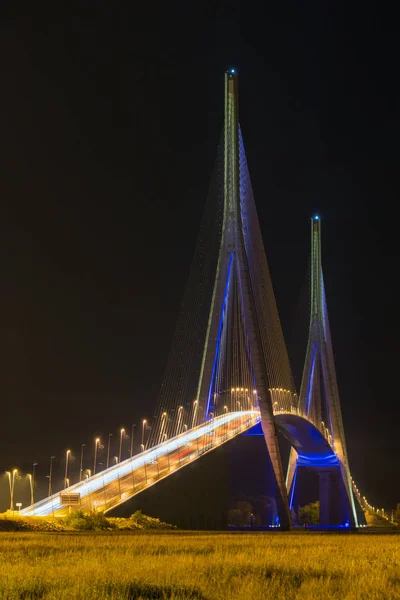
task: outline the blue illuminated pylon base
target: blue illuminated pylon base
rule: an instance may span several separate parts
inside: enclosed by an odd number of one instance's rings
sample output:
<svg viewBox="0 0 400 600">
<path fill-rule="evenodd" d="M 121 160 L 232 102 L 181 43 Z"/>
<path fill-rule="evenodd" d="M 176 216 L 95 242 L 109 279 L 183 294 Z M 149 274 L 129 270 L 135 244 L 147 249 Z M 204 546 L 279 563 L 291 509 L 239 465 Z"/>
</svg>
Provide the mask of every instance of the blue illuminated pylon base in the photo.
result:
<svg viewBox="0 0 400 600">
<path fill-rule="evenodd" d="M 335 464 L 325 464 L 321 461 L 304 461 L 298 460 L 296 466 L 295 473 L 289 493 L 289 504 L 294 525 L 299 527 L 299 508 L 319 500 L 320 512 L 319 524 L 313 523 L 307 524 L 320 528 L 333 529 L 349 529 L 354 526 L 351 518 L 352 514 L 342 476 L 342 471 L 339 463 Z"/>
</svg>

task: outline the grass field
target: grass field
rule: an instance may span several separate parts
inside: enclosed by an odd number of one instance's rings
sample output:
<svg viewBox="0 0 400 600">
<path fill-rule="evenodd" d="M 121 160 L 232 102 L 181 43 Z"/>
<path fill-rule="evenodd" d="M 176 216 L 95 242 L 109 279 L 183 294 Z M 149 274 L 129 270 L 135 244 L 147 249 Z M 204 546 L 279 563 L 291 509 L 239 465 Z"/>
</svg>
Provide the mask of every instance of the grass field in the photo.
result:
<svg viewBox="0 0 400 600">
<path fill-rule="evenodd" d="M 227 600 L 231 599 L 252 600 L 289 600 L 296 599 L 313 600 L 400 599 L 400 536 L 395 534 L 330 534 L 306 532 L 272 533 L 197 533 L 176 531 L 157 533 L 106 532 L 94 533 L 0 533 L 0 598 L 9 600 L 20 599 L 78 600 L 126 599 L 158 599 Z"/>
</svg>

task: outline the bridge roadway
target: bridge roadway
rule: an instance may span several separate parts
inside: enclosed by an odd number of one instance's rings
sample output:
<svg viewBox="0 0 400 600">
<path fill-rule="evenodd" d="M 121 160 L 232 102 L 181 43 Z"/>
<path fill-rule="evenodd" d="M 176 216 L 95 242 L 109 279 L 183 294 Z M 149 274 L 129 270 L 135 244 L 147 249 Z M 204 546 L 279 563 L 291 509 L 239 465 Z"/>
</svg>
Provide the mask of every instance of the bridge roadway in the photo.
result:
<svg viewBox="0 0 400 600">
<path fill-rule="evenodd" d="M 71 509 L 69 505 L 61 504 L 61 495 L 80 494 L 80 504 L 72 507 L 86 512 L 94 509 L 106 512 L 115 507 L 179 469 L 236 436 L 251 428 L 260 421 L 260 414 L 258 410 L 229 413 L 209 420 L 205 423 L 175 437 L 120 463 L 100 472 L 20 511 L 23 516 L 66 516 Z"/>
<path fill-rule="evenodd" d="M 71 509 L 71 505 L 65 503 L 64 498 L 70 494 L 79 494 L 79 503 L 73 507 L 86 512 L 94 509 L 106 512 L 124 502 L 179 469 L 236 436 L 252 428 L 261 422 L 259 410 L 228 413 L 214 418 L 194 428 L 96 474 L 57 493 L 21 510 L 21 515 L 30 516 L 66 516 Z M 308 418 L 293 410 L 292 412 L 274 411 L 276 427 L 289 441 L 298 453 L 302 465 L 315 465 L 315 461 L 322 461 L 326 464 L 339 464 L 333 449 L 326 438 Z"/>
</svg>

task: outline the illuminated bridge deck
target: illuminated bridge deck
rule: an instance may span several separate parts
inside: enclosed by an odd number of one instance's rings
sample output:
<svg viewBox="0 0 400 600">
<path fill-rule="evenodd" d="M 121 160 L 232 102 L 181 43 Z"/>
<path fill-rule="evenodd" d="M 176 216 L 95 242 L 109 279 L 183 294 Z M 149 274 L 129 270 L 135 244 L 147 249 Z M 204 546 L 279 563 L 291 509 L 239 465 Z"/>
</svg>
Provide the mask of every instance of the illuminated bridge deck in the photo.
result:
<svg viewBox="0 0 400 600">
<path fill-rule="evenodd" d="M 61 503 L 61 493 L 64 501 L 65 495 L 79 495 L 79 503 L 73 507 L 86 512 L 94 509 L 106 512 L 119 505 L 176 471 L 257 424 L 260 420 L 260 411 L 241 411 L 220 416 L 135 456 L 94 475 L 84 481 L 75 484 L 22 510 L 20 515 L 31 516 L 66 516 L 71 509 L 70 505 Z"/>
</svg>

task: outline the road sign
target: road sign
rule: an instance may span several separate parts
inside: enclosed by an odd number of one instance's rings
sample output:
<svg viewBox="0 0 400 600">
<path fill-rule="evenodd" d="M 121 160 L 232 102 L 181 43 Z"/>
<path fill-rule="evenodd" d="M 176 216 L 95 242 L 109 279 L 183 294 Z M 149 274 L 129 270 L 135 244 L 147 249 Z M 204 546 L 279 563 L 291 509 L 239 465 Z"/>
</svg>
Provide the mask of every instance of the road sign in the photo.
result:
<svg viewBox="0 0 400 600">
<path fill-rule="evenodd" d="M 80 493 L 61 493 L 60 496 L 60 503 L 61 505 L 76 506 L 80 505 Z"/>
</svg>

